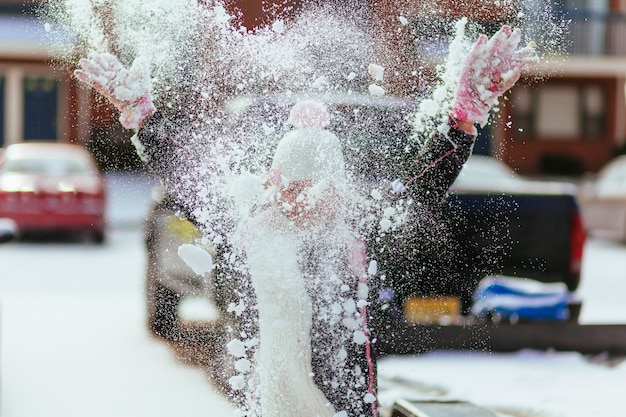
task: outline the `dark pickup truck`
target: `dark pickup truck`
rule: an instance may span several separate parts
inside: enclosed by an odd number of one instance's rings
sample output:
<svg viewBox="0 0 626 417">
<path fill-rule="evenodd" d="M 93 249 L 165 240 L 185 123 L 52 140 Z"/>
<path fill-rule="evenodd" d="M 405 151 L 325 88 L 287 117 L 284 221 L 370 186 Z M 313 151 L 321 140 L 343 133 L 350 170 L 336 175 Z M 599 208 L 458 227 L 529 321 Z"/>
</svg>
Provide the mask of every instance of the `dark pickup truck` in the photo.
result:
<svg viewBox="0 0 626 417">
<path fill-rule="evenodd" d="M 492 274 L 531 279 L 547 283 L 561 283 L 573 294 L 579 284 L 585 234 L 575 197 L 575 186 L 565 183 L 531 181 L 518 176 L 504 164 L 492 157 L 471 156 L 450 191 L 445 206 L 456 246 L 459 250 L 451 260 L 445 273 L 433 267 L 425 272 L 421 280 L 405 273 L 399 278 L 389 273 L 379 295 L 379 302 L 370 310 L 380 327 L 397 326 L 399 320 L 415 324 L 451 324 L 471 314 L 472 295 L 481 279 Z M 148 272 L 148 307 L 150 328 L 163 335 L 172 334 L 178 326 L 177 306 L 184 296 L 215 297 L 212 280 L 196 275 L 177 255 L 178 247 L 199 237 L 199 233 L 190 222 L 176 217 L 170 210 L 170 205 L 165 196 L 155 204 L 147 226 Z M 441 276 L 451 270 L 457 273 L 452 277 Z M 416 308 L 423 313 L 415 313 Z"/>
<path fill-rule="evenodd" d="M 496 265 L 494 273 L 533 279 L 545 282 L 564 282 L 570 291 L 575 291 L 579 285 L 585 237 L 585 230 L 576 197 L 577 187 L 569 183 L 530 180 L 517 175 L 498 159 L 482 156 L 471 156 L 456 182 L 452 186 L 448 201 L 451 211 L 465 218 L 468 226 L 461 232 L 464 240 L 482 248 L 494 247 L 493 234 L 485 231 L 505 227 L 497 235 L 508 238 L 507 246 L 501 249 L 500 264 Z"/>
<path fill-rule="evenodd" d="M 382 286 L 373 285 L 370 294 L 372 304 L 369 309 L 377 336 L 377 349 L 382 353 L 400 353 L 432 348 L 463 345 L 463 339 L 477 334 L 474 330 L 480 320 L 472 314 L 475 292 L 485 277 L 502 276 L 559 285 L 569 294 L 573 294 L 579 285 L 585 235 L 575 196 L 575 186 L 569 183 L 533 181 L 518 176 L 509 167 L 493 157 L 471 156 L 451 188 L 444 207 L 450 232 L 449 241 L 429 249 L 438 261 L 411 268 L 411 264 L 421 264 L 404 255 L 406 268 L 399 266 L 397 271 L 385 271 L 387 277 Z M 146 227 L 146 241 L 148 256 L 147 286 L 148 324 L 155 333 L 167 338 L 180 337 L 179 303 L 187 296 L 210 298 L 222 312 L 229 302 L 217 292 L 211 277 L 197 276 L 177 255 L 178 246 L 198 238 L 198 231 L 187 221 L 175 217 L 166 196 L 156 204 Z M 384 149 L 403 146 L 409 127 L 403 124 L 410 112 L 405 102 L 387 99 L 382 103 L 351 96 L 342 97 L 333 106 L 333 117 L 340 115 L 354 118 L 343 125 L 331 126 L 333 131 L 357 148 L 362 137 L 377 138 L 377 146 L 367 168 L 384 159 Z M 286 116 L 264 101 L 262 106 L 238 105 L 242 120 L 285 120 Z M 577 323 L 576 302 L 566 320 L 570 326 Z M 440 340 L 433 332 L 442 332 L 449 335 L 453 342 Z M 394 160 L 384 162 L 383 167 L 394 175 Z M 266 111 L 273 117 L 250 116 L 250 111 Z M 375 121 L 366 126 L 358 121 Z M 525 325 L 522 320 L 516 328 Z"/>
<path fill-rule="evenodd" d="M 438 308 L 443 315 L 441 321 L 455 321 L 455 314 L 470 315 L 475 290 L 483 278 L 497 276 L 512 277 L 546 283 L 561 283 L 565 292 L 573 293 L 579 286 L 585 234 L 576 198 L 576 186 L 570 183 L 535 181 L 517 175 L 507 165 L 492 157 L 474 155 L 469 158 L 447 197 L 442 218 L 446 222 L 449 235 L 436 257 L 445 261 L 445 265 L 423 262 L 430 267 L 408 274 L 391 272 L 384 297 L 393 297 L 392 307 L 404 309 L 404 317 L 413 322 L 438 323 L 437 313 L 427 311 Z M 420 318 L 418 313 L 406 310 L 423 310 L 425 317 Z M 420 307 L 420 298 L 425 306 Z"/>
<path fill-rule="evenodd" d="M 626 333 L 624 324 L 580 324 L 577 319 L 582 300 L 576 300 L 575 292 L 580 282 L 585 236 L 584 228 L 575 195 L 575 187 L 570 184 L 557 182 L 530 181 L 511 173 L 505 165 L 493 158 L 472 156 L 450 191 L 447 201 L 448 212 L 461 221 L 454 221 L 456 238 L 466 249 L 460 264 L 467 271 L 446 285 L 428 293 L 410 281 L 395 282 L 389 293 L 383 293 L 378 308 L 370 309 L 374 318 L 376 339 L 375 348 L 378 355 L 397 354 L 414 354 L 435 349 L 514 351 L 525 348 L 576 351 L 587 354 L 607 354 L 624 355 L 626 351 Z M 552 290 L 555 285 L 574 298 L 568 299 L 568 316 L 558 320 L 546 319 L 492 321 L 492 317 L 478 317 L 472 314 L 471 307 L 455 318 L 455 312 L 464 308 L 455 302 L 459 298 L 470 304 L 476 301 L 472 298 L 483 277 L 501 276 L 544 284 Z M 393 293 L 399 288 L 406 290 Z"/>
</svg>

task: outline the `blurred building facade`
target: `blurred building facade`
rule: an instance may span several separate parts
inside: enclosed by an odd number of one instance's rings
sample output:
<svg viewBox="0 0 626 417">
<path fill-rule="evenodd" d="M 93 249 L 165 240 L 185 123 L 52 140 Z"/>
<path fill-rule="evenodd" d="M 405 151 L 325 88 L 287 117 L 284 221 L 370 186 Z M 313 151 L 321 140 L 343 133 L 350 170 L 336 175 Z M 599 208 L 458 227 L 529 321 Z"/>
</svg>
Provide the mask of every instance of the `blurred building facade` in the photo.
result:
<svg viewBox="0 0 626 417">
<path fill-rule="evenodd" d="M 625 151 L 626 139 L 626 116 L 625 93 L 626 71 L 626 3 L 622 0 L 563 0 L 555 2 L 555 8 L 569 24 L 568 41 L 565 56 L 554 56 L 543 65 L 538 66 L 528 78 L 538 77 L 540 82 L 521 84 L 511 91 L 507 113 L 519 129 L 513 128 L 506 134 L 500 132 L 500 141 L 503 157 L 523 172 L 535 173 L 561 169 L 575 172 L 586 171 L 596 171 L 617 153 Z"/>
<path fill-rule="evenodd" d="M 487 130 L 481 132 L 488 152 L 496 155 L 523 173 L 579 175 L 586 171 L 595 171 L 616 154 L 624 151 L 626 142 L 626 109 L 624 99 L 626 68 L 626 0 L 552 0 L 553 22 L 557 28 L 562 22 L 564 43 L 543 46 L 540 41 L 551 41 L 548 27 L 535 27 L 539 51 L 545 59 L 526 74 L 501 102 L 499 113 Z M 436 23 L 449 28 L 460 16 L 467 16 L 472 21 L 494 31 L 504 22 L 515 22 L 520 13 L 543 13 L 542 6 L 526 0 L 457 2 L 446 0 L 378 0 L 374 22 L 382 26 L 388 43 L 395 45 L 406 63 L 418 57 L 417 67 L 427 65 L 419 61 L 435 54 L 436 35 L 429 31 L 420 35 L 421 22 L 426 21 L 437 31 Z M 401 29 L 398 20 L 401 15 L 408 23 Z M 448 46 L 440 45 L 439 52 Z"/>
<path fill-rule="evenodd" d="M 626 146 L 626 107 L 624 89 L 626 82 L 626 0 L 553 0 L 555 18 L 567 22 L 566 43 L 553 51 L 539 45 L 545 60 L 526 74 L 501 103 L 498 115 L 488 127 L 481 131 L 480 152 L 497 155 L 522 173 L 578 175 L 585 171 L 595 171 Z M 75 81 L 68 70 L 50 64 L 50 45 L 44 27 L 33 15 L 41 0 L 0 0 L 0 146 L 15 142 L 33 140 L 49 140 L 85 143 L 102 134 L 121 135 L 113 109 Z M 478 22 L 488 31 L 495 31 L 504 22 L 515 21 L 521 9 L 535 2 L 524 0 L 458 2 L 447 0 L 373 0 L 367 2 L 373 30 L 378 32 L 385 49 L 393 51 L 396 61 L 387 61 L 396 84 L 388 89 L 392 94 L 408 94 L 403 86 L 424 84 L 424 80 L 415 82 L 415 68 L 432 68 L 447 50 L 444 38 L 435 36 L 438 29 L 449 28 L 460 16 L 467 16 L 473 22 Z M 243 10 L 243 25 L 251 27 L 267 22 L 266 9 L 261 8 L 259 0 L 226 0 L 227 6 Z M 275 0 L 266 2 L 266 7 L 283 7 L 286 3 L 296 14 L 300 1 Z M 426 79 L 434 73 L 424 70 L 418 74 Z M 419 32 L 425 21 L 430 30 Z"/>
<path fill-rule="evenodd" d="M 44 2 L 37 0 L 0 0 L 0 147 L 15 142 L 37 140 L 71 142 L 86 140 L 91 131 L 90 114 L 90 93 L 79 87 L 68 70 L 52 65 L 51 53 L 58 44 L 71 41 L 71 39 L 52 38 L 46 31 L 45 27 L 36 17 L 36 9 Z"/>
</svg>

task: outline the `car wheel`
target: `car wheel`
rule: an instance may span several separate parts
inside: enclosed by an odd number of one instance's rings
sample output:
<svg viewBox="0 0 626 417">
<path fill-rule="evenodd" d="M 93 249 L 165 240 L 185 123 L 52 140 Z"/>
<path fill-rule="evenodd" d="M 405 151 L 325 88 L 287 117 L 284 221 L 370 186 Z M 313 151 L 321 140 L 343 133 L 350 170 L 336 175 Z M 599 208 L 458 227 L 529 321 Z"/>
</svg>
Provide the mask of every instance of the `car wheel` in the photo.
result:
<svg viewBox="0 0 626 417">
<path fill-rule="evenodd" d="M 105 241 L 105 235 L 104 231 L 100 230 L 94 230 L 92 233 L 91 239 L 93 243 L 98 244 L 103 244 Z"/>
<path fill-rule="evenodd" d="M 103 244 L 106 239 L 105 238 L 104 232 L 101 230 L 96 230 L 93 234 L 93 241 L 99 245 Z"/>
<path fill-rule="evenodd" d="M 146 288 L 147 318 L 148 326 L 151 332 L 157 336 L 170 340 L 177 340 L 181 338 L 181 334 L 180 323 L 178 317 L 178 307 L 181 300 L 181 296 L 165 286 L 157 278 L 157 272 L 150 261 L 147 271 Z"/>
<path fill-rule="evenodd" d="M 100 245 L 105 242 L 105 234 L 103 230 L 91 229 L 93 230 L 85 230 L 81 231 L 81 234 L 76 238 L 82 239 L 83 242 L 92 244 L 96 244 Z"/>
</svg>

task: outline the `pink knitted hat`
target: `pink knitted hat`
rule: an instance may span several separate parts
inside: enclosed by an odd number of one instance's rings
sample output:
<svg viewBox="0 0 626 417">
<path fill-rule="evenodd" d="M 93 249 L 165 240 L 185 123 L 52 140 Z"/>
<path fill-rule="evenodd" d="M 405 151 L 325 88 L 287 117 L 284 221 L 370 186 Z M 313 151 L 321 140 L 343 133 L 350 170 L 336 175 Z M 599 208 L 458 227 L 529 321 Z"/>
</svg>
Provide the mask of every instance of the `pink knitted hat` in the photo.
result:
<svg viewBox="0 0 626 417">
<path fill-rule="evenodd" d="M 330 119 L 329 114 L 324 104 L 313 100 L 304 100 L 295 104 L 290 112 L 290 115 L 288 120 L 290 124 L 297 128 L 323 128 L 329 125 Z"/>
</svg>

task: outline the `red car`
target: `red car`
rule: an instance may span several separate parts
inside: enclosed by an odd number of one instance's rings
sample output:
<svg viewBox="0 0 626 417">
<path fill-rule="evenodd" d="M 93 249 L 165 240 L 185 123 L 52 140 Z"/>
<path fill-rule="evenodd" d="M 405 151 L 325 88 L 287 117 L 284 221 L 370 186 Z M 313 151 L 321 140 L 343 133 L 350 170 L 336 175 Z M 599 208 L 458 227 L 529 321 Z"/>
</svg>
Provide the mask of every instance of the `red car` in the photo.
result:
<svg viewBox="0 0 626 417">
<path fill-rule="evenodd" d="M 14 220 L 22 236 L 35 233 L 78 232 L 83 236 L 97 243 L 103 243 L 105 236 L 105 188 L 104 179 L 99 168 L 90 152 L 82 146 L 66 143 L 44 142 L 28 142 L 9 145 L 0 151 L 0 216 Z"/>
</svg>

